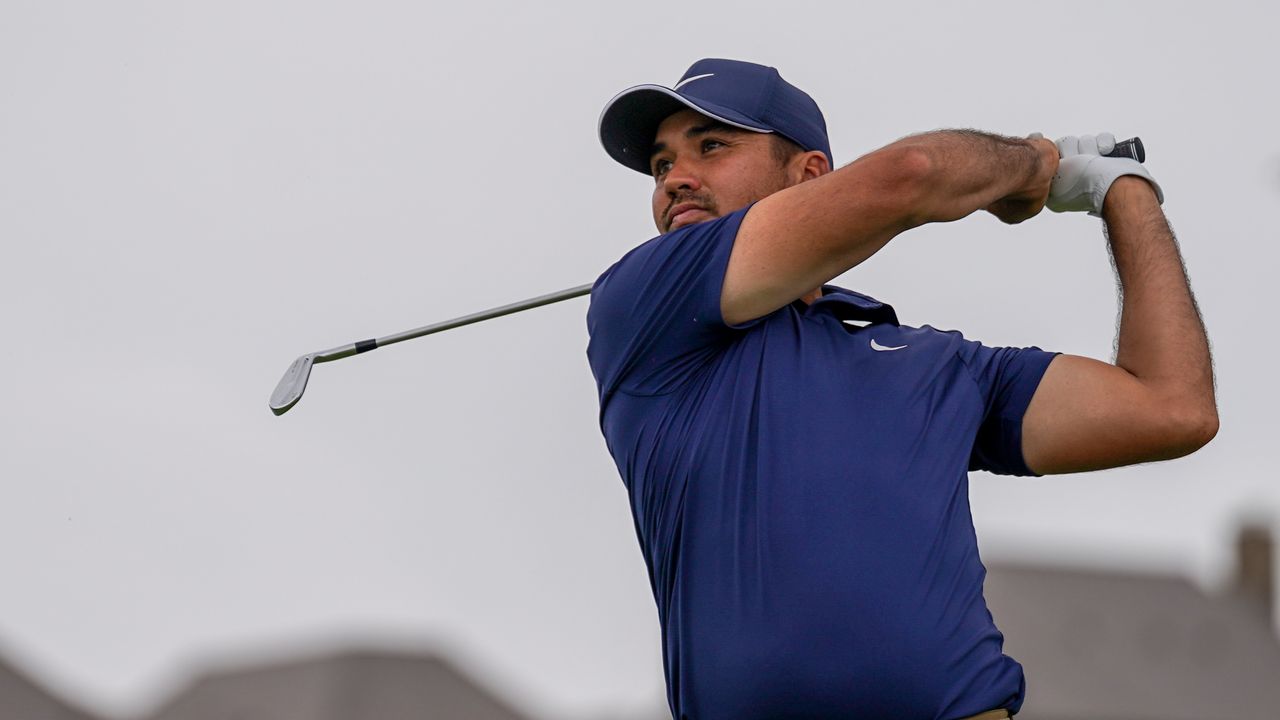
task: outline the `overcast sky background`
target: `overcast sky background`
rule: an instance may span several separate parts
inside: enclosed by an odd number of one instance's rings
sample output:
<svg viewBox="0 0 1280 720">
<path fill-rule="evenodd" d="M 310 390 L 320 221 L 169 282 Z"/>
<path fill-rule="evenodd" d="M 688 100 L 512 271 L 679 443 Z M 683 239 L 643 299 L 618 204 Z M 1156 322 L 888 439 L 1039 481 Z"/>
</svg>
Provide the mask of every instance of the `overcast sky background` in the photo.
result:
<svg viewBox="0 0 1280 720">
<path fill-rule="evenodd" d="M 80 2 L 0 0 L 0 300 L 5 338 L 0 466 L 0 649 L 58 688 L 108 710 L 146 709 L 201 663 L 261 651 L 280 654 L 367 637 L 409 648 L 444 646 L 544 717 L 580 717 L 602 711 L 653 712 L 664 707 L 657 616 L 621 482 L 597 428 L 595 387 L 585 359 L 585 298 L 316 367 L 306 398 L 283 418 L 268 412 L 268 394 L 295 356 L 588 282 L 652 233 L 649 179 L 612 163 L 597 144 L 597 114 L 617 91 L 640 82 L 671 84 L 699 57 L 735 57 L 773 65 L 823 106 L 838 165 L 906 134 L 942 127 L 975 127 L 1002 133 L 1142 135 L 1179 239 L 1215 352 L 1222 431 L 1209 447 L 1184 460 L 1097 473 L 1034 479 L 972 474 L 971 500 L 984 558 L 1063 562 L 1182 573 L 1212 591 L 1231 573 L 1231 537 L 1241 512 L 1265 516 L 1279 508 L 1274 319 L 1280 156 L 1275 5 L 1263 3 L 1170 3 L 949 5 L 702 2 L 683 5 L 363 2 Z M 1117 292 L 1098 219 L 1048 214 L 1013 228 L 984 215 L 910 232 L 837 281 L 894 305 L 903 323 L 958 330 L 989 345 L 1024 345 L 1111 360 Z"/>
</svg>

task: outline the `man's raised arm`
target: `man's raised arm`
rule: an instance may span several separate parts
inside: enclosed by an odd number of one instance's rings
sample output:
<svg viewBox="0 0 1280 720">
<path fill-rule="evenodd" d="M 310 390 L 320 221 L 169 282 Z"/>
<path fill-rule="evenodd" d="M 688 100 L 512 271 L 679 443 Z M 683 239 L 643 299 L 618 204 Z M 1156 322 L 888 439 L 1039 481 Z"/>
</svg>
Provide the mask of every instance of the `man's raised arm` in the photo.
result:
<svg viewBox="0 0 1280 720">
<path fill-rule="evenodd" d="M 1043 208 L 1058 162 L 1058 149 L 1051 140 L 1024 140 L 961 130 L 936 132 L 908 137 L 867 155 L 838 170 L 817 176 L 762 199 L 746 214 L 738 233 L 726 272 L 720 303 L 725 322 L 735 325 L 759 317 L 800 298 L 874 254 L 898 233 L 926 223 L 957 220 L 985 208 L 1007 223 L 1017 223 L 1035 215 Z"/>
<path fill-rule="evenodd" d="M 1079 356 L 1059 355 L 1050 363 L 1023 417 L 1023 454 L 1028 467 L 1038 474 L 1078 472 L 1181 457 L 1209 443 L 1218 430 L 1212 363 L 1205 329 L 1192 295 L 1178 248 L 1152 185 L 1139 177 L 1123 176 L 1112 182 L 1101 209 L 1121 289 L 1122 308 L 1115 365 Z"/>
</svg>

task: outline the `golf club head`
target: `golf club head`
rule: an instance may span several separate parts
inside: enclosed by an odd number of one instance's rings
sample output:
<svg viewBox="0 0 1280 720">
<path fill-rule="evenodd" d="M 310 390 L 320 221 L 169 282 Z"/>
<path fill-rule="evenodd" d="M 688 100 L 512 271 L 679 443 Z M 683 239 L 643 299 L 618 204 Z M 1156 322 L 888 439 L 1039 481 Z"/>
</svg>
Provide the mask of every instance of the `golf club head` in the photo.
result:
<svg viewBox="0 0 1280 720">
<path fill-rule="evenodd" d="M 280 381 L 270 397 L 269 404 L 273 413 L 278 416 L 288 411 L 299 401 L 306 387 L 313 364 L 317 353 L 310 353 L 300 357 L 293 362 Z"/>
</svg>

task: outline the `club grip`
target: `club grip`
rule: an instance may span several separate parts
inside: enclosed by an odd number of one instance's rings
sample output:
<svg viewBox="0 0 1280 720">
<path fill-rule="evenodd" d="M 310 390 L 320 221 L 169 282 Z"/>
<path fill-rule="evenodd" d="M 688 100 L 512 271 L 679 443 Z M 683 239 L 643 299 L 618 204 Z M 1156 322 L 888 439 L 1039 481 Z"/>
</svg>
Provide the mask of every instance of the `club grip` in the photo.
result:
<svg viewBox="0 0 1280 720">
<path fill-rule="evenodd" d="M 1145 163 L 1145 150 L 1142 142 L 1139 137 L 1134 137 L 1129 139 L 1117 142 L 1113 150 L 1105 156 L 1112 157 L 1122 157 L 1134 159 L 1140 163 Z"/>
</svg>

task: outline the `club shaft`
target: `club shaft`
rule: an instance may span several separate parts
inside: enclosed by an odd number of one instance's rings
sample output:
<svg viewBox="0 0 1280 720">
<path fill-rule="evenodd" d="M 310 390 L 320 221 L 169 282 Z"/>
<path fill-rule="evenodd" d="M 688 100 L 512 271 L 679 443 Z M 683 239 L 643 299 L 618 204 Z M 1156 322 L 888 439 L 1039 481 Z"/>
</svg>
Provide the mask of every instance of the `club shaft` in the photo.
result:
<svg viewBox="0 0 1280 720">
<path fill-rule="evenodd" d="M 590 292 L 592 284 L 587 284 L 536 297 L 410 330 L 355 344 L 355 348 L 372 341 L 372 347 L 365 348 L 368 350 L 471 324 L 538 307 L 586 295 Z M 357 352 L 365 351 L 357 348 Z"/>
</svg>

